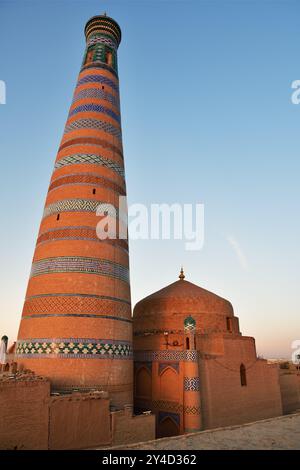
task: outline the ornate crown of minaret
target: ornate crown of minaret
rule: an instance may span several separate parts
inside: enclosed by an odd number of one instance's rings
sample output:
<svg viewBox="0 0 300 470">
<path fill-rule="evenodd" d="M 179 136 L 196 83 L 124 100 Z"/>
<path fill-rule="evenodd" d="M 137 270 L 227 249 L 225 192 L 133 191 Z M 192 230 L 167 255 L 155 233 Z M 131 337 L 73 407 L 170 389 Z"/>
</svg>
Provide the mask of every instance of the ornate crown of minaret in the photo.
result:
<svg viewBox="0 0 300 470">
<path fill-rule="evenodd" d="M 18 361 L 23 362 L 25 367 L 50 378 L 53 390 L 77 390 L 104 389 L 110 392 L 113 404 L 120 406 L 132 402 L 132 334 L 129 276 L 128 244 L 126 240 L 99 240 L 96 234 L 96 226 L 101 218 L 95 212 L 99 204 L 106 209 L 105 216 L 118 218 L 119 196 L 126 194 L 121 129 L 117 59 L 117 50 L 121 40 L 121 30 L 117 23 L 105 15 L 90 18 L 85 28 L 86 48 L 82 65 L 51 179 L 39 232 L 18 335 L 17 352 Z"/>
</svg>

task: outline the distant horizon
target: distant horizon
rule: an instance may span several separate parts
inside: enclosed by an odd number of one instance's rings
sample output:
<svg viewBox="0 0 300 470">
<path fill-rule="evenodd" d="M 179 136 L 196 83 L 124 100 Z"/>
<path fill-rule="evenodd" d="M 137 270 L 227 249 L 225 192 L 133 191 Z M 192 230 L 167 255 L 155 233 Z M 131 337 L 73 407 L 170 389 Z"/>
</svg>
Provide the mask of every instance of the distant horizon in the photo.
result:
<svg viewBox="0 0 300 470">
<path fill-rule="evenodd" d="M 187 280 L 229 300 L 239 321 L 242 335 L 255 337 L 258 355 L 268 359 L 292 360 L 292 341 L 300 340 L 300 302 L 298 292 L 300 272 L 299 170 L 299 149 L 300 107 L 292 99 L 292 83 L 300 78 L 300 69 L 297 50 L 300 34 L 300 4 L 294 4 L 292 9 L 284 2 L 251 3 L 191 1 L 183 9 L 181 2 L 85 1 L 43 2 L 1 1 L 0 51 L 2 59 L 0 83 L 5 84 L 5 104 L 0 96 L 0 149 L 2 157 L 1 188 L 2 229 L 1 234 L 2 283 L 0 335 L 8 334 L 10 344 L 16 339 L 37 234 L 48 186 L 85 48 L 84 27 L 88 19 L 104 11 L 118 22 L 122 30 L 122 40 L 119 50 L 119 73 L 121 96 L 122 126 L 128 197 L 128 204 L 204 204 L 204 245 L 199 251 L 187 251 L 184 240 L 130 240 L 130 274 L 133 308 L 137 301 L 175 281 L 183 265 Z"/>
</svg>

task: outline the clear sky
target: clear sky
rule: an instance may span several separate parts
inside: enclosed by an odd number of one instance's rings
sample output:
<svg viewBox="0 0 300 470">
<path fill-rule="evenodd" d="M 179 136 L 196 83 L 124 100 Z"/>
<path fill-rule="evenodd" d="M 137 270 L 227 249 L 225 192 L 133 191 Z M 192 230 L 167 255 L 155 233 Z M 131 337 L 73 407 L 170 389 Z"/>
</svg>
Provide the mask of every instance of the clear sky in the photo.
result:
<svg viewBox="0 0 300 470">
<path fill-rule="evenodd" d="M 106 12 L 120 23 L 123 34 L 119 57 L 123 137 L 129 203 L 205 203 L 205 243 L 202 251 L 186 252 L 183 241 L 132 241 L 130 246 L 131 282 L 133 303 L 177 279 L 181 263 L 185 269 L 187 279 L 232 301 L 243 334 L 256 337 L 258 353 L 266 357 L 291 356 L 291 341 L 300 338 L 300 281 L 299 154 L 300 106 L 291 103 L 291 82 L 300 78 L 299 42 L 300 38 L 300 1 L 199 1 L 108 1 L 70 0 L 50 1 L 0 0 L 0 77 L 7 85 L 7 104 L 0 105 L 1 205 L 0 334 L 7 333 L 11 340 L 16 336 L 37 234 L 49 181 L 84 51 L 84 26 L 89 17 Z"/>
</svg>

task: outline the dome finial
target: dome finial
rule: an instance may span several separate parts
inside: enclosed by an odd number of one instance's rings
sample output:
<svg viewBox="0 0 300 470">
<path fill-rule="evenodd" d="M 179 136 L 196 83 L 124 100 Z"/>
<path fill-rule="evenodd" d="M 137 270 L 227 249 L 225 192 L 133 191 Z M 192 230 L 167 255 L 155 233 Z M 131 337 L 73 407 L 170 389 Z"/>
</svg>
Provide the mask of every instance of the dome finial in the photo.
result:
<svg viewBox="0 0 300 470">
<path fill-rule="evenodd" d="M 184 280 L 185 278 L 185 276 L 184 271 L 182 266 L 181 268 L 179 278 L 180 280 Z"/>
</svg>

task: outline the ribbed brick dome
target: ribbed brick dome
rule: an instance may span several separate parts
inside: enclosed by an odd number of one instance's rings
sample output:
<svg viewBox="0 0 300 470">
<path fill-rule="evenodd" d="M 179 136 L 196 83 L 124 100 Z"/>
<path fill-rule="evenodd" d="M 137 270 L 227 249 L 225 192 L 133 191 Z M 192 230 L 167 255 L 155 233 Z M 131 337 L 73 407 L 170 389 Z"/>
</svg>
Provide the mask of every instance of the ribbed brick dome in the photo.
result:
<svg viewBox="0 0 300 470">
<path fill-rule="evenodd" d="M 208 322 L 211 327 L 218 322 L 217 318 L 224 317 L 234 317 L 233 307 L 229 301 L 221 297 L 186 280 L 181 279 L 146 297 L 136 304 L 133 313 L 135 330 L 142 330 L 150 327 L 151 322 L 154 329 L 157 326 L 163 327 L 174 326 L 179 320 L 178 327 L 182 322 L 182 318 L 191 314 L 196 321 L 198 326 L 203 325 Z"/>
</svg>

